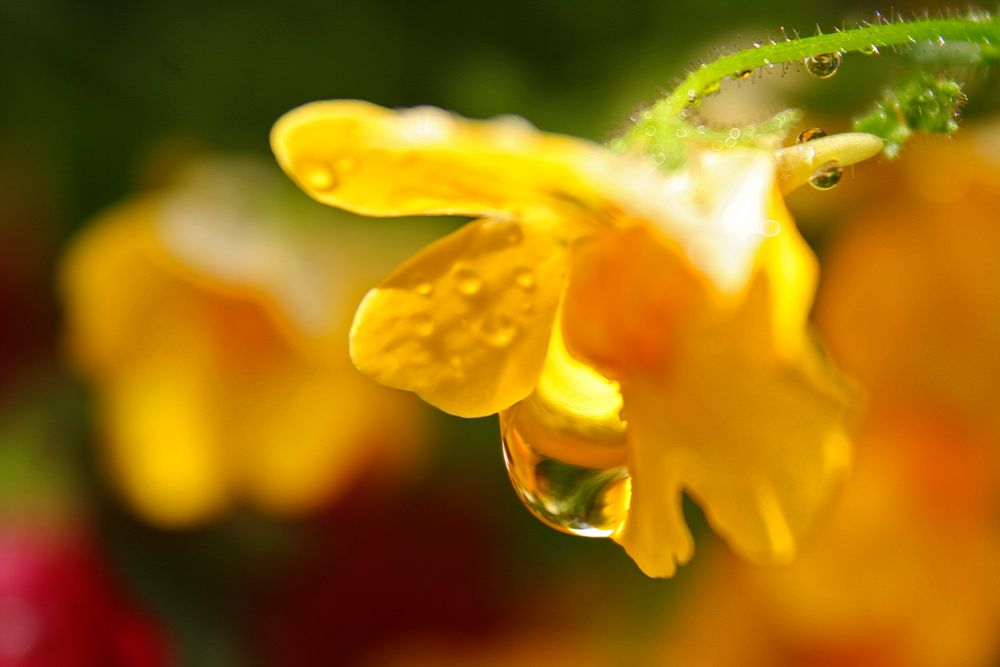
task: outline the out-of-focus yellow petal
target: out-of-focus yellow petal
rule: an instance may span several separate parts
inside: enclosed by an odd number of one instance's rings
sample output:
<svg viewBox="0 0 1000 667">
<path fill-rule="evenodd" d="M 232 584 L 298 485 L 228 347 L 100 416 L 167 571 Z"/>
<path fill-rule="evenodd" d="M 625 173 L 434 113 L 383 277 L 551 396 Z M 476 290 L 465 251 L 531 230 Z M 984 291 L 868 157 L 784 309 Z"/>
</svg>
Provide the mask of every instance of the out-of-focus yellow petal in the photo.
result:
<svg viewBox="0 0 1000 667">
<path fill-rule="evenodd" d="M 89 371 L 121 363 L 130 358 L 141 345 L 147 333 L 144 314 L 150 311 L 150 296 L 162 290 L 162 277 L 149 260 L 151 249 L 156 247 L 153 220 L 157 204 L 152 200 L 140 201 L 111 209 L 105 216 L 101 225 L 95 226 L 79 238 L 65 259 L 60 276 L 60 285 L 66 307 L 68 342 L 73 358 Z"/>
<path fill-rule="evenodd" d="M 344 366 L 338 374 L 293 363 L 284 368 L 274 370 L 246 392 L 237 412 L 230 415 L 231 436 L 242 440 L 234 466 L 239 472 L 243 490 L 250 500 L 267 511 L 282 514 L 291 514 L 315 508 L 343 491 L 348 480 L 352 479 L 361 465 L 373 458 L 376 443 L 369 439 L 373 410 L 378 406 L 380 387 L 363 379 L 354 368 Z M 341 418 L 316 418 L 330 411 L 334 405 Z M 244 419 L 246 414 L 267 414 L 267 419 Z"/>
<path fill-rule="evenodd" d="M 513 117 L 488 121 L 470 121 L 431 107 L 394 111 L 361 101 L 328 101 L 309 104 L 287 113 L 275 124 L 271 136 L 272 148 L 281 166 L 309 195 L 324 203 L 371 216 L 436 214 L 522 218 L 536 212 L 572 205 L 580 212 L 597 208 L 595 188 L 583 174 L 590 163 L 607 158 L 607 152 L 584 140 L 538 132 L 525 121 Z"/>
<path fill-rule="evenodd" d="M 799 233 L 777 190 L 772 195 L 768 218 L 762 231 L 765 237 L 758 250 L 756 272 L 750 284 L 743 310 L 745 316 L 759 319 L 743 322 L 748 345 L 760 350 L 771 348 L 775 355 L 790 360 L 797 358 L 810 339 L 804 335 L 813 301 L 818 275 L 818 264 L 812 251 Z"/>
<path fill-rule="evenodd" d="M 164 527 L 183 527 L 213 519 L 229 507 L 233 490 L 230 484 L 229 453 L 220 446 L 219 389 L 212 381 L 211 353 L 195 339 L 175 331 L 142 358 L 134 360 L 101 387 L 102 427 L 108 463 L 113 480 L 135 511 L 152 523 Z"/>
<path fill-rule="evenodd" d="M 358 368 L 383 384 L 415 392 L 427 401 L 448 413 L 474 418 L 497 412 L 526 397 L 535 387 L 548 347 L 552 324 L 565 279 L 565 255 L 559 242 L 544 234 L 523 232 L 520 222 L 481 220 L 469 224 L 422 250 L 364 298 L 357 313 L 350 337 L 351 355 Z"/>
</svg>

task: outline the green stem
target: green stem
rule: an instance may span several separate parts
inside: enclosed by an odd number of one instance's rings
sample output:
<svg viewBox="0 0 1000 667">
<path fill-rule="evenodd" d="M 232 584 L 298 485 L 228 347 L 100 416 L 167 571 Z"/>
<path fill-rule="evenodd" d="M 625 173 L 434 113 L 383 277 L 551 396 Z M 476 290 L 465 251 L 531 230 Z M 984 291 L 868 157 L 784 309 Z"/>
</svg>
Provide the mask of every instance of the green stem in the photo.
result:
<svg viewBox="0 0 1000 667">
<path fill-rule="evenodd" d="M 955 41 L 989 46 L 1000 42 L 1000 17 L 934 19 L 900 23 L 888 23 L 861 27 L 833 33 L 766 44 L 723 57 L 692 72 L 665 98 L 656 103 L 651 110 L 656 117 L 676 117 L 705 94 L 714 90 L 723 79 L 762 67 L 797 61 L 801 62 L 810 57 L 827 53 L 869 50 L 873 46 L 880 48 L 928 41 L 944 43 Z"/>
</svg>

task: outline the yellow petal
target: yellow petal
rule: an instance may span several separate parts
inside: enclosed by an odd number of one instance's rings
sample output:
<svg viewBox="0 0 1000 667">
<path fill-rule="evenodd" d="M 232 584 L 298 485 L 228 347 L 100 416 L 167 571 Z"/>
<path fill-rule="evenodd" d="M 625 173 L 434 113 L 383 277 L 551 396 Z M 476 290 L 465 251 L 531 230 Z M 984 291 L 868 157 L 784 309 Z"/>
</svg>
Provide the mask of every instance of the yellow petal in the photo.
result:
<svg viewBox="0 0 1000 667">
<path fill-rule="evenodd" d="M 482 121 L 469 121 L 430 107 L 393 111 L 361 101 L 328 101 L 309 104 L 289 112 L 276 123 L 271 134 L 272 147 L 280 165 L 309 195 L 323 203 L 371 216 L 434 214 L 505 217 L 512 215 L 519 218 L 569 204 L 582 210 L 594 209 L 595 190 L 580 171 L 595 160 L 605 159 L 606 153 L 594 144 L 569 137 L 540 133 L 521 119 L 511 118 Z"/>
<path fill-rule="evenodd" d="M 379 408 L 380 391 L 388 391 L 369 381 L 348 365 L 338 369 L 322 369 L 290 363 L 286 367 L 274 369 L 246 390 L 230 419 L 228 431 L 233 439 L 239 439 L 236 466 L 240 470 L 243 492 L 254 504 L 271 513 L 292 514 L 311 510 L 341 494 L 363 465 L 374 458 L 376 443 L 369 439 L 373 413 Z M 251 415 L 267 415 L 262 420 Z"/>
<path fill-rule="evenodd" d="M 848 400 L 836 374 L 821 364 L 812 350 L 803 344 L 806 300 L 795 284 L 803 247 L 790 224 L 785 242 L 770 238 L 758 258 L 758 276 L 743 302 L 717 298 L 667 244 L 639 226 L 605 234 L 580 244 L 575 251 L 564 309 L 564 334 L 571 351 L 584 360 L 599 365 L 620 382 L 628 428 L 628 465 L 632 480 L 632 499 L 626 519 L 614 536 L 649 576 L 668 576 L 692 554 L 691 540 L 681 515 L 681 493 L 687 489 L 702 503 L 712 524 L 740 554 L 759 560 L 785 560 L 793 554 L 804 531 L 823 508 L 835 479 L 850 455 L 843 429 Z M 793 357 L 775 350 L 775 322 L 798 353 Z"/>
<path fill-rule="evenodd" d="M 136 512 L 150 522 L 163 527 L 184 527 L 213 519 L 227 509 L 232 499 L 228 455 L 220 445 L 219 394 L 212 381 L 211 354 L 197 339 L 182 334 L 173 341 L 154 346 L 142 359 L 136 360 L 101 386 L 102 424 L 106 456 L 114 482 Z"/>
<path fill-rule="evenodd" d="M 480 220 L 469 224 L 421 251 L 365 297 L 357 312 L 350 339 L 351 355 L 358 368 L 383 384 L 412 391 L 444 411 L 461 416 L 483 416 L 497 412 L 528 396 L 536 384 L 549 342 L 552 323 L 564 282 L 564 253 L 559 242 L 541 233 L 532 233 L 515 221 Z"/>
<path fill-rule="evenodd" d="M 744 346 L 758 350 L 770 349 L 772 354 L 790 361 L 798 358 L 804 347 L 811 342 L 806 329 L 818 279 L 818 264 L 811 249 L 799 233 L 776 188 L 772 194 L 767 223 L 763 230 L 765 237 L 757 253 L 755 272 L 742 306 Z"/>
<path fill-rule="evenodd" d="M 564 336 L 571 352 L 617 377 L 636 369 L 652 370 L 668 366 L 674 354 L 678 326 L 707 296 L 705 286 L 677 250 L 670 247 L 646 227 L 634 226 L 597 235 L 579 242 L 574 248 L 570 281 L 567 290 L 564 317 Z"/>
<path fill-rule="evenodd" d="M 142 346 L 142 342 L 148 332 L 144 315 L 150 313 L 151 295 L 159 293 L 163 287 L 163 277 L 150 260 L 157 246 L 155 224 L 157 208 L 154 200 L 140 200 L 128 205 L 118 207 L 105 214 L 100 224 L 92 226 L 76 240 L 65 258 L 60 275 L 60 288 L 66 308 L 68 345 L 75 361 L 89 372 L 106 369 L 108 365 L 121 363 Z"/>
</svg>

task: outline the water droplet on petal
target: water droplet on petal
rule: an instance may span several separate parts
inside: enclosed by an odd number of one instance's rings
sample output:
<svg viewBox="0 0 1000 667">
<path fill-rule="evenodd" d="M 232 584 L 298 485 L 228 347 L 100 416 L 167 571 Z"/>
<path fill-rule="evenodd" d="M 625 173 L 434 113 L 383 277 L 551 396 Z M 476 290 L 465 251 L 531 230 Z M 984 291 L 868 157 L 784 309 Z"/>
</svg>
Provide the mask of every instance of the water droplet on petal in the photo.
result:
<svg viewBox="0 0 1000 667">
<path fill-rule="evenodd" d="M 508 229 L 505 238 L 506 242 L 512 245 L 520 243 L 524 237 L 523 231 L 520 225 L 513 222 Z"/>
<path fill-rule="evenodd" d="M 819 166 L 809 181 L 810 186 L 817 190 L 823 191 L 831 189 L 839 183 L 843 174 L 843 170 L 836 161 L 831 161 Z"/>
<path fill-rule="evenodd" d="M 455 273 L 456 285 L 459 292 L 466 296 L 473 296 L 477 294 L 482 290 L 483 284 L 482 278 L 475 272 L 470 269 L 460 269 Z"/>
<path fill-rule="evenodd" d="M 434 325 L 432 320 L 428 314 L 421 313 L 414 316 L 414 329 L 417 335 L 421 337 L 428 337 L 434 333 Z"/>
<path fill-rule="evenodd" d="M 828 136 L 826 132 L 820 128 L 814 128 L 816 127 L 803 130 L 798 136 L 796 140 L 797 143 L 803 143 Z"/>
<path fill-rule="evenodd" d="M 645 131 L 644 131 L 647 136 L 653 136 L 657 133 L 657 129 L 655 126 L 649 125 L 651 126 L 646 127 Z"/>
<path fill-rule="evenodd" d="M 301 165 L 299 169 L 303 181 L 308 188 L 321 192 L 326 192 L 334 189 L 338 185 L 339 180 L 336 174 L 329 164 L 319 161 L 311 161 Z"/>
<path fill-rule="evenodd" d="M 433 292 L 433 284 L 427 281 L 418 283 L 413 290 L 420 296 L 425 297 L 430 297 Z"/>
<path fill-rule="evenodd" d="M 535 278 L 531 269 L 526 268 L 522 268 L 515 271 L 515 283 L 522 289 L 526 291 L 533 291 L 536 287 L 536 283 Z"/>
<path fill-rule="evenodd" d="M 500 313 L 490 312 L 485 317 L 481 324 L 480 330 L 485 340 L 490 344 L 496 347 L 505 347 L 511 343 L 517 332 L 517 328 L 513 321 L 507 316 Z"/>
<path fill-rule="evenodd" d="M 590 537 L 608 537 L 621 524 L 628 510 L 631 494 L 631 480 L 626 464 L 625 424 L 619 416 L 623 401 L 616 385 L 571 357 L 556 335 L 535 392 L 523 401 L 501 412 L 500 417 L 504 459 L 514 488 L 524 505 L 541 521 L 563 532 Z"/>
<path fill-rule="evenodd" d="M 809 73 L 820 78 L 828 78 L 837 73 L 841 63 L 842 57 L 839 52 L 831 52 L 807 57 L 804 61 L 805 67 Z"/>
</svg>

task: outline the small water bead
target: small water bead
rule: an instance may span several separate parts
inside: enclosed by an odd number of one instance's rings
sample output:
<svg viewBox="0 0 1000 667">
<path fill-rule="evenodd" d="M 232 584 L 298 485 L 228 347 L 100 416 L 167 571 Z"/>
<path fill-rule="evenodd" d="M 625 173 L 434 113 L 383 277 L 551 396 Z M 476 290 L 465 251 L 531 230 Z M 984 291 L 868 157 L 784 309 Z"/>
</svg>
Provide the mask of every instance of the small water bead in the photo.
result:
<svg viewBox="0 0 1000 667">
<path fill-rule="evenodd" d="M 515 283 L 522 289 L 526 291 L 533 291 L 537 285 L 532 271 L 527 268 L 522 268 L 515 271 Z"/>
<path fill-rule="evenodd" d="M 517 328 L 513 321 L 508 316 L 494 312 L 490 312 L 485 317 L 480 326 L 480 330 L 483 337 L 488 343 L 496 347 L 505 347 L 511 343 L 517 333 Z"/>
<path fill-rule="evenodd" d="M 535 517 L 550 526 L 567 533 L 591 537 L 608 537 L 621 524 L 628 510 L 631 494 L 631 480 L 626 466 L 625 423 L 619 416 L 623 404 L 616 385 L 586 366 L 570 357 L 556 331 L 538 386 L 533 394 L 500 414 L 503 455 L 513 487 L 523 503 Z"/>
<path fill-rule="evenodd" d="M 843 175 L 843 170 L 836 161 L 831 161 L 819 166 L 809 181 L 810 186 L 817 190 L 824 191 L 829 190 L 836 186 L 840 181 Z"/>
<path fill-rule="evenodd" d="M 322 192 L 326 192 L 335 189 L 339 182 L 337 175 L 334 170 L 328 163 L 320 161 L 310 161 L 300 166 L 300 171 L 303 182 L 311 189 Z"/>
<path fill-rule="evenodd" d="M 859 52 L 865 55 L 879 55 L 880 51 L 877 45 L 873 44 L 860 48 Z"/>
<path fill-rule="evenodd" d="M 424 281 L 419 283 L 415 286 L 414 290 L 416 294 L 422 297 L 430 297 L 433 293 L 434 288 L 432 283 Z"/>
<path fill-rule="evenodd" d="M 414 316 L 414 329 L 418 336 L 426 338 L 432 335 L 434 331 L 434 325 L 432 320 L 428 314 L 421 313 Z"/>
<path fill-rule="evenodd" d="M 475 296 L 482 290 L 483 284 L 482 278 L 475 272 L 469 269 L 460 269 L 455 273 L 456 287 L 459 292 L 466 296 Z"/>
<path fill-rule="evenodd" d="M 651 126 L 646 127 L 645 131 L 644 131 L 647 136 L 653 136 L 657 133 L 657 129 L 655 126 L 649 125 Z"/>
<path fill-rule="evenodd" d="M 839 52 L 831 52 L 807 57 L 804 61 L 805 67 L 809 73 L 820 78 L 829 78 L 836 74 L 841 64 L 842 57 Z"/>
<path fill-rule="evenodd" d="M 688 105 L 692 107 L 697 107 L 701 105 L 702 101 L 702 97 L 697 92 L 692 90 L 688 92 Z"/>
<path fill-rule="evenodd" d="M 796 140 L 797 143 L 804 143 L 809 141 L 827 136 L 827 133 L 823 129 L 814 127 L 803 130 L 798 136 Z"/>
</svg>

